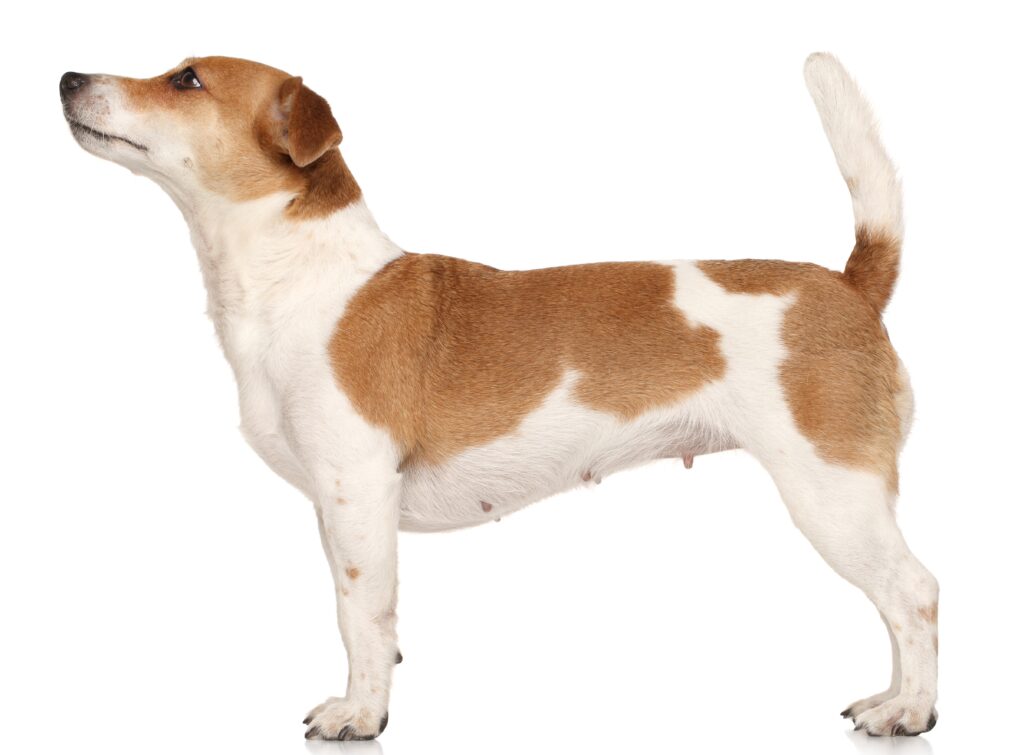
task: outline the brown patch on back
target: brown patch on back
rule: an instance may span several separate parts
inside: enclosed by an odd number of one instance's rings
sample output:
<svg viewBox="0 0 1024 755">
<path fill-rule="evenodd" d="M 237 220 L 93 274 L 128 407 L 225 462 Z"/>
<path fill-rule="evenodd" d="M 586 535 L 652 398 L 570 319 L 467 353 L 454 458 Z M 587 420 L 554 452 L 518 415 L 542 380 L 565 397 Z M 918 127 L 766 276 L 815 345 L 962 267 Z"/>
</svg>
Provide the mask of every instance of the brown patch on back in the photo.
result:
<svg viewBox="0 0 1024 755">
<path fill-rule="evenodd" d="M 165 74 L 148 79 L 121 78 L 117 80 L 131 110 L 173 120 L 189 139 L 195 153 L 195 167 L 203 184 L 210 190 L 235 201 L 253 200 L 279 191 L 296 194 L 287 214 L 299 220 L 327 215 L 358 199 L 362 193 L 336 147 L 342 136 L 325 100 L 284 72 L 252 61 L 221 57 L 189 59 Z M 172 86 L 171 76 L 191 65 L 203 85 L 201 89 L 181 91 Z"/>
<path fill-rule="evenodd" d="M 579 373 L 574 397 L 586 406 L 629 420 L 652 408 L 675 402 L 724 374 L 725 362 L 718 348 L 718 332 L 706 327 L 691 327 L 674 301 L 675 275 L 673 268 L 657 263 L 607 263 L 516 272 L 503 271 L 446 256 L 405 254 L 377 273 L 352 299 L 328 346 L 336 378 L 359 412 L 371 422 L 387 428 L 404 453 L 404 464 L 439 462 L 471 446 L 480 445 L 511 432 L 556 387 L 568 369 Z"/>
<path fill-rule="evenodd" d="M 347 567 L 346 570 L 346 574 L 351 580 L 355 580 L 359 577 L 361 573 L 359 569 L 355 567 Z"/>
<path fill-rule="evenodd" d="M 882 473 L 893 492 L 898 487 L 897 457 L 901 442 L 901 426 L 895 399 L 900 388 L 897 359 L 875 307 L 842 275 L 813 264 L 762 260 L 708 261 L 697 263 L 705 274 L 728 291 L 738 293 L 783 295 L 792 292 L 796 299 L 785 315 L 782 336 L 789 355 L 779 371 L 785 397 L 799 429 L 815 446 L 819 454 L 829 461 Z"/>
</svg>

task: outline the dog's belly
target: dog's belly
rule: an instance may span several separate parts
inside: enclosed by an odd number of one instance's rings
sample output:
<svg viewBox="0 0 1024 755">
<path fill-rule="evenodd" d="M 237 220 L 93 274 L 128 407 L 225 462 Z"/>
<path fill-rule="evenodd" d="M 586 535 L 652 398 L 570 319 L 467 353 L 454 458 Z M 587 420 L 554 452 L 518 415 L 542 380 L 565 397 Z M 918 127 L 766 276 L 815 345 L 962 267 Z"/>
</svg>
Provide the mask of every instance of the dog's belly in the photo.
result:
<svg viewBox="0 0 1024 755">
<path fill-rule="evenodd" d="M 655 410 L 628 421 L 584 407 L 572 400 L 571 375 L 511 434 L 463 452 L 440 464 L 411 467 L 404 472 L 400 529 L 418 531 L 436 531 L 465 527 L 493 521 L 540 499 L 588 482 L 593 483 L 616 471 L 660 458 L 715 452 L 736 447 L 725 431 L 709 423 L 715 390 L 705 390 L 672 407 Z"/>
</svg>

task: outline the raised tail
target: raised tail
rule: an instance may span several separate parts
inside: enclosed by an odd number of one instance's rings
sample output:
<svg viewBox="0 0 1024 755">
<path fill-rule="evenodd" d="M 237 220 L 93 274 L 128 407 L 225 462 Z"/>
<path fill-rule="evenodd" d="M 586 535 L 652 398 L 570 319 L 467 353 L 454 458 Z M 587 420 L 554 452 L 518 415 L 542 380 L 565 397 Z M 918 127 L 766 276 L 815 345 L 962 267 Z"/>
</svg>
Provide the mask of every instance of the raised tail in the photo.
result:
<svg viewBox="0 0 1024 755">
<path fill-rule="evenodd" d="M 842 174 L 850 190 L 854 210 L 856 242 L 843 276 L 881 312 L 891 297 L 898 275 L 903 234 L 902 197 L 899 178 L 881 142 L 871 109 L 855 83 L 836 58 L 827 52 L 809 55 L 805 65 L 805 79 Z"/>
</svg>

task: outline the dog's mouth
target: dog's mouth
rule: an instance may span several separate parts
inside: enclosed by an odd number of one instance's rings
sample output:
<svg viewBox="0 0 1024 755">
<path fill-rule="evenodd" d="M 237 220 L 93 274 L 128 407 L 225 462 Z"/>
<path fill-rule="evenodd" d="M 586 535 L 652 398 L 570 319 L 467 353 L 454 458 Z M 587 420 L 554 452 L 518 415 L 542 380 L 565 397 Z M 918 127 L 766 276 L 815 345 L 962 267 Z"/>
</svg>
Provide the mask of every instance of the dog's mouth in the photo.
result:
<svg viewBox="0 0 1024 755">
<path fill-rule="evenodd" d="M 90 136 L 101 141 L 120 141 L 142 152 L 148 152 L 148 147 L 131 140 L 125 137 L 100 131 L 73 119 L 67 118 L 72 131 L 77 136 L 83 134 Z"/>
</svg>

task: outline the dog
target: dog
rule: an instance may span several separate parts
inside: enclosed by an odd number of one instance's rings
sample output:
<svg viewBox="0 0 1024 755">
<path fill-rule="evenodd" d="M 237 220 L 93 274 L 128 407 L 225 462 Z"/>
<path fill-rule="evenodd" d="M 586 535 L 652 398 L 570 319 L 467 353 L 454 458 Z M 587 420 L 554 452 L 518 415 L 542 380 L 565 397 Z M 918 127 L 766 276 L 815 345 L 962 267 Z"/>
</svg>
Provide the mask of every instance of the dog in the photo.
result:
<svg viewBox="0 0 1024 755">
<path fill-rule="evenodd" d="M 914 412 L 910 381 L 880 318 L 897 280 L 903 234 L 901 184 L 879 138 L 869 106 L 836 58 L 819 52 L 807 59 L 804 76 L 854 203 L 855 245 L 842 274 L 813 264 L 765 260 L 604 263 L 512 272 L 444 256 L 405 253 L 380 232 L 339 150 L 342 134 L 327 102 L 296 77 L 255 62 L 222 57 L 193 58 L 149 80 L 68 72 L 60 79 L 60 98 L 73 136 L 85 150 L 152 179 L 172 197 L 189 225 L 207 290 L 209 314 L 238 383 L 242 435 L 269 466 L 312 501 L 336 590 L 338 623 L 350 664 L 346 697 L 326 699 L 305 717 L 307 739 L 372 740 L 386 728 L 393 666 L 401 661 L 396 632 L 398 530 L 438 531 L 490 522 L 543 498 L 650 460 L 675 456 L 691 466 L 696 455 L 741 448 L 754 455 L 774 479 L 795 524 L 840 575 L 861 589 L 879 610 L 892 642 L 893 672 L 888 690 L 850 705 L 842 714 L 871 735 L 916 735 L 936 725 L 938 583 L 909 550 L 896 523 L 897 461 Z"/>
</svg>

